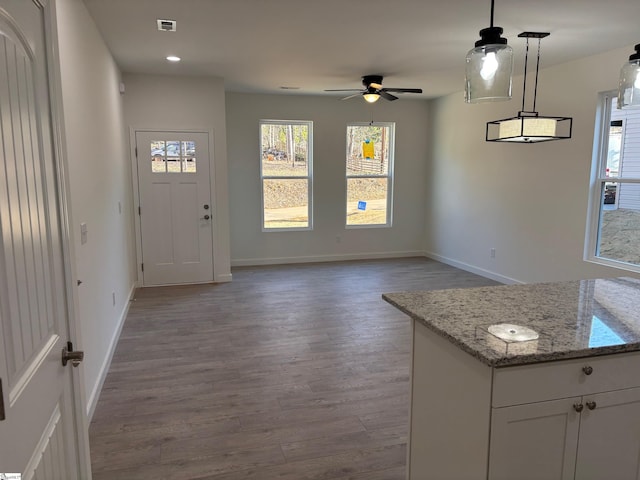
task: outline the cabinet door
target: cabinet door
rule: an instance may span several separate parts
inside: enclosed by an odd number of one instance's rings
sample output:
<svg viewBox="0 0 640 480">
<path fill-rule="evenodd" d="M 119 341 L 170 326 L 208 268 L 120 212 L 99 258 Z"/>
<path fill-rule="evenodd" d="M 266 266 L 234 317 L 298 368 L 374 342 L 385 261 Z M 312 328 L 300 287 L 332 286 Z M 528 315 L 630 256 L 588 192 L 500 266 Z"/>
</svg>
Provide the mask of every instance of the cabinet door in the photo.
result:
<svg viewBox="0 0 640 480">
<path fill-rule="evenodd" d="M 640 479 L 640 387 L 583 397 L 585 408 L 582 413 L 576 471 L 576 480 L 625 480 Z"/>
<path fill-rule="evenodd" d="M 574 409 L 574 404 L 580 404 L 580 397 L 492 409 L 489 475 L 489 480 L 566 480 L 574 478 L 576 452 L 577 448 L 580 416 Z"/>
</svg>

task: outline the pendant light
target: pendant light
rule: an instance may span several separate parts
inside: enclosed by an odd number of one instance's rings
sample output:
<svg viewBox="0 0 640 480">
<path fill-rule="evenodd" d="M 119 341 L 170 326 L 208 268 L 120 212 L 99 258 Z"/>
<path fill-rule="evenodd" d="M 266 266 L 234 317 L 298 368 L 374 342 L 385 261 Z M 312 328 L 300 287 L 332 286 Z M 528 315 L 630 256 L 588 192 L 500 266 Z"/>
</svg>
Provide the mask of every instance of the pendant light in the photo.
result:
<svg viewBox="0 0 640 480">
<path fill-rule="evenodd" d="M 516 117 L 487 122 L 486 135 L 486 141 L 503 142 L 534 143 L 571 138 L 572 118 L 568 117 L 552 117 L 540 115 L 536 110 L 537 91 L 540 56 L 540 39 L 547 37 L 550 33 L 536 32 L 523 32 L 517 36 L 527 38 L 524 71 L 524 79 L 522 105 L 522 109 Z M 527 70 L 529 47 L 529 38 L 538 38 L 538 49 L 535 76 L 532 110 L 526 112 L 525 107 L 527 80 Z"/>
<path fill-rule="evenodd" d="M 494 0 L 491 0 L 491 13 L 490 26 L 479 31 L 481 39 L 475 42 L 475 48 L 469 51 L 466 58 L 465 101 L 469 103 L 474 103 L 491 101 L 511 100 L 513 60 L 513 49 L 507 45 L 507 39 L 500 37 L 504 29 L 494 26 Z"/>
<path fill-rule="evenodd" d="M 630 56 L 628 62 L 624 64 L 620 72 L 620 76 L 617 105 L 617 109 L 640 108 L 640 43 L 635 46 L 635 53 Z"/>
</svg>

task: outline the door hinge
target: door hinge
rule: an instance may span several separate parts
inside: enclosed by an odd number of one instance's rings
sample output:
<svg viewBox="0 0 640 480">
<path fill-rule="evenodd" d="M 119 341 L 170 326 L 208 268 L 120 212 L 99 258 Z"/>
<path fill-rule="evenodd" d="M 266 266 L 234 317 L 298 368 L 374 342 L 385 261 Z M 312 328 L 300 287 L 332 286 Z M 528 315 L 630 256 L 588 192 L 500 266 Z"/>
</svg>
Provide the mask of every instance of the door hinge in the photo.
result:
<svg viewBox="0 0 640 480">
<path fill-rule="evenodd" d="M 139 206 L 138 209 L 138 213 L 140 217 L 141 214 L 141 207 Z"/>
<path fill-rule="evenodd" d="M 144 265 L 145 264 L 141 263 L 141 271 L 144 272 Z"/>
<path fill-rule="evenodd" d="M 2 380 L 0 377 L 0 421 L 2 421 L 6 419 L 4 405 L 4 399 L 2 385 Z"/>
<path fill-rule="evenodd" d="M 135 151 L 135 155 L 137 159 L 138 157 L 138 150 L 136 146 L 134 149 Z"/>
</svg>

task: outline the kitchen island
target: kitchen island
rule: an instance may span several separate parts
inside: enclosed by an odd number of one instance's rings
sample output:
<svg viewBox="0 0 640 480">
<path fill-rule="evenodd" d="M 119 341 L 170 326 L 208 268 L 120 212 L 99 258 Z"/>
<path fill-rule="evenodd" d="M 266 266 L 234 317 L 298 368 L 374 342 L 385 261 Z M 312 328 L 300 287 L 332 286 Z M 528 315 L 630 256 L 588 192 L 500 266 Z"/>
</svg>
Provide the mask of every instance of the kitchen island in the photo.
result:
<svg viewBox="0 0 640 480">
<path fill-rule="evenodd" d="M 556 479 L 640 479 L 640 279 L 614 278 L 537 284 L 384 294 L 383 298 L 412 318 L 411 414 L 407 471 L 410 480 L 447 479 L 535 480 Z"/>
</svg>

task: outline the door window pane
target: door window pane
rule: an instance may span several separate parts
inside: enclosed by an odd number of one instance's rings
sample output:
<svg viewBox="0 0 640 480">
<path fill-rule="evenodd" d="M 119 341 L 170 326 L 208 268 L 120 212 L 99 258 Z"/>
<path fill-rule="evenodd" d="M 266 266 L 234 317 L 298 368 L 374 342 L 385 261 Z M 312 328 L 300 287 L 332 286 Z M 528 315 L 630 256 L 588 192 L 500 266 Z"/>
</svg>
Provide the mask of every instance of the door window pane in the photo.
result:
<svg viewBox="0 0 640 480">
<path fill-rule="evenodd" d="M 158 173 L 162 172 L 166 172 L 165 147 L 165 141 L 153 141 L 150 146 L 152 167 L 152 171 Z"/>
<path fill-rule="evenodd" d="M 152 172 L 157 173 L 196 173 L 196 146 L 194 141 L 164 140 L 157 140 L 150 143 L 151 150 Z"/>
</svg>

